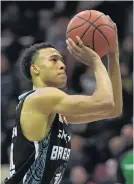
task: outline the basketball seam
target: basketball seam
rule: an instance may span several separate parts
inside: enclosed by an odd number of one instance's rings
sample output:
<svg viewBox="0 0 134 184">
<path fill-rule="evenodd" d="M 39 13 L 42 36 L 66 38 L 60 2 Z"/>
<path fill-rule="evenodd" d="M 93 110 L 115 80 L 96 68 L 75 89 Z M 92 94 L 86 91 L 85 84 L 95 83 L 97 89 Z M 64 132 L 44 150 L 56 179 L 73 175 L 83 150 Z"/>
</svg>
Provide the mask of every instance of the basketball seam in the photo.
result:
<svg viewBox="0 0 134 184">
<path fill-rule="evenodd" d="M 115 31 L 114 28 L 113 28 L 110 26 L 106 24 L 102 24 L 102 25 L 97 26 L 97 28 L 103 26 L 111 27 L 110 28 L 114 31 Z M 110 45 L 106 37 L 104 37 L 106 36 L 102 34 L 101 30 L 98 31 L 101 32 L 101 33 L 106 40 L 109 47 L 110 49 Z M 99 29 L 95 29 L 93 35 L 95 34 L 95 31 Z M 93 43 L 93 51 L 94 49 L 94 41 Z M 94 35 L 93 37 L 94 40 Z"/>
<path fill-rule="evenodd" d="M 91 26 L 90 24 L 87 29 L 83 34 L 81 37 L 81 39 L 82 39 L 84 35 L 85 35 L 87 31 Z M 91 12 L 90 11 L 89 17 L 87 21 L 88 22 L 90 20 L 91 16 Z M 77 45 L 78 45 L 78 44 L 77 43 Z M 91 46 L 90 45 L 90 47 L 91 47 Z"/>
<path fill-rule="evenodd" d="M 110 46 L 110 45 L 107 39 L 103 33 L 94 25 L 92 24 L 95 22 L 91 23 L 90 21 L 86 21 L 85 24 L 87 22 L 91 24 L 95 29 L 94 31 L 97 29 L 103 36 L 108 44 L 109 48 Z M 86 20 L 81 17 L 79 17 L 80 19 L 84 20 Z M 104 14 L 103 13 L 103 15 L 104 15 Z M 77 17 L 78 17 L 78 16 L 77 15 Z"/>
<path fill-rule="evenodd" d="M 89 19 L 87 20 L 90 20 L 91 16 L 91 12 L 89 10 L 90 15 L 89 13 Z"/>
<path fill-rule="evenodd" d="M 81 39 L 82 39 L 89 29 L 92 25 L 89 25 L 89 26 L 86 31 L 85 31 L 81 37 Z M 101 14 L 93 23 L 94 23 L 105 14 Z M 94 42 L 92 43 L 93 47 L 92 49 L 94 50 Z M 91 15 L 90 9 L 89 12 Z M 94 39 L 94 37 L 92 38 Z M 91 17 L 91 16 L 90 15 L 90 17 Z M 88 20 L 89 22 L 89 19 Z M 93 41 L 94 41 L 95 40 L 93 40 Z M 90 45 L 90 47 L 91 47 L 91 46 Z"/>
<path fill-rule="evenodd" d="M 93 48 L 92 48 L 94 51 L 94 35 L 95 31 L 94 29 L 93 35 L 92 44 Z M 91 13 L 91 11 L 89 10 L 90 15 Z M 105 15 L 106 14 L 102 14 L 100 15 Z M 103 17 L 101 16 L 98 18 Z M 98 20 L 98 19 L 97 18 L 97 20 Z"/>
<path fill-rule="evenodd" d="M 102 34 L 106 41 L 110 49 L 110 45 L 106 37 L 100 30 L 96 28 L 94 31 L 95 32 L 97 30 Z"/>
<path fill-rule="evenodd" d="M 98 26 L 97 27 L 97 28 L 102 26 L 106 26 L 109 27 L 115 31 L 116 30 L 112 27 L 106 24 L 102 24 Z"/>
<path fill-rule="evenodd" d="M 94 49 L 94 37 L 96 28 L 95 30 L 94 28 L 93 35 L 93 41 L 92 46 L 93 44 L 93 51 Z"/>
<path fill-rule="evenodd" d="M 74 30 L 75 29 L 80 27 L 81 26 L 82 26 L 90 20 L 91 16 L 91 12 L 90 12 L 88 20 L 83 19 L 83 20 L 87 21 L 78 26 L 74 28 L 73 28 L 67 32 L 67 34 Z M 79 18 L 80 17 L 75 16 L 74 19 L 75 17 Z"/>
<path fill-rule="evenodd" d="M 83 37 L 86 33 L 88 30 L 92 25 L 89 25 L 89 26 L 82 36 L 81 37 L 82 39 Z M 93 23 L 94 23 L 101 17 L 102 17 L 103 14 L 99 16 Z M 90 18 L 86 21 L 89 23 L 90 22 L 88 22 Z"/>
<path fill-rule="evenodd" d="M 81 37 L 81 39 L 82 39 L 88 30 L 92 25 L 89 25 L 87 29 L 83 34 Z M 91 17 L 91 12 L 89 10 L 90 15 L 89 13 L 89 17 L 86 23 L 85 21 L 86 24 L 90 19 Z M 100 18 L 99 16 L 94 22 Z M 77 16 L 76 15 L 76 17 L 77 17 Z M 79 18 L 79 17 L 78 16 L 78 18 Z M 78 45 L 78 44 L 77 43 L 77 45 Z M 91 47 L 91 46 L 90 45 L 90 47 Z"/>
<path fill-rule="evenodd" d="M 78 26 L 73 28 L 66 33 L 68 34 L 75 29 L 80 27 L 84 25 L 84 24 L 88 22 L 88 19 L 87 21 Z M 77 16 L 77 18 L 78 18 L 78 17 Z M 84 20 L 84 19 L 83 18 L 83 20 Z"/>
</svg>

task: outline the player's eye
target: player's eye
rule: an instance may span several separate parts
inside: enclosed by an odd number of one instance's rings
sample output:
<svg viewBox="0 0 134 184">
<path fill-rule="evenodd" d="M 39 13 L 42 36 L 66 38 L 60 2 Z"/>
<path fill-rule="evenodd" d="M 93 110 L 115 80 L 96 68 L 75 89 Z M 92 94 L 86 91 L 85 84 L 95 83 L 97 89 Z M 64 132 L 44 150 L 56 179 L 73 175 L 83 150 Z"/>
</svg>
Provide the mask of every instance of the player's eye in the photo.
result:
<svg viewBox="0 0 134 184">
<path fill-rule="evenodd" d="M 52 61 L 56 62 L 58 60 L 55 58 L 51 58 L 51 62 Z"/>
</svg>

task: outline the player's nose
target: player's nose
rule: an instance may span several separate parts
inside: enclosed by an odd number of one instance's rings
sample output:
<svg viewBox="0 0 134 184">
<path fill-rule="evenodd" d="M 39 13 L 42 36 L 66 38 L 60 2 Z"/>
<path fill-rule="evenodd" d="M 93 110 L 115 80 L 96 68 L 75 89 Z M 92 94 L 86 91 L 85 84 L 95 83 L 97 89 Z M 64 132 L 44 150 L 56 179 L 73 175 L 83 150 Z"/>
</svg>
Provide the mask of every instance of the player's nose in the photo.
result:
<svg viewBox="0 0 134 184">
<path fill-rule="evenodd" d="M 60 61 L 59 68 L 60 70 L 64 70 L 65 72 L 66 68 L 66 67 L 64 63 Z"/>
</svg>

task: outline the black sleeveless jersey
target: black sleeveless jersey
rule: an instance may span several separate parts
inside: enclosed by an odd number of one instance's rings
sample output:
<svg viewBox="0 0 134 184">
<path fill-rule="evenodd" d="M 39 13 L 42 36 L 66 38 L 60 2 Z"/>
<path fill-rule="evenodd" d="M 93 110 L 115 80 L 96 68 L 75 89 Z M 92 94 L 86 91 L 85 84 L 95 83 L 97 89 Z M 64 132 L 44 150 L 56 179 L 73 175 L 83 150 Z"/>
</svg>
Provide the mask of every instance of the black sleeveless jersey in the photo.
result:
<svg viewBox="0 0 134 184">
<path fill-rule="evenodd" d="M 65 119 L 64 115 L 56 114 L 55 118 L 51 127 L 51 128 L 46 137 L 40 141 L 36 141 L 32 142 L 28 141 L 23 134 L 20 124 L 20 115 L 23 103 L 26 97 L 34 91 L 33 90 L 21 95 L 20 101 L 16 109 L 16 124 L 13 128 L 11 148 L 10 157 L 10 176 L 5 180 L 5 184 L 60 184 L 69 159 L 71 148 L 71 136 L 69 132 L 69 128 Z"/>
</svg>

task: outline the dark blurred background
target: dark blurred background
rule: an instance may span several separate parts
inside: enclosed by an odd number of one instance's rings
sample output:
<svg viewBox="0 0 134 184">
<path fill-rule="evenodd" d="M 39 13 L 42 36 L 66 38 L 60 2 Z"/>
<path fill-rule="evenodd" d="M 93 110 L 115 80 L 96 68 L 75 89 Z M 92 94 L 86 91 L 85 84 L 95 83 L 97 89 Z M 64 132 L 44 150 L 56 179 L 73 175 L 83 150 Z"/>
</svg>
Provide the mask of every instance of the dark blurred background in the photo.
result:
<svg viewBox="0 0 134 184">
<path fill-rule="evenodd" d="M 32 84 L 26 80 L 24 78 L 20 72 L 19 65 L 19 56 L 24 50 L 26 48 L 35 43 L 48 41 L 54 44 L 60 51 L 64 57 L 67 66 L 68 84 L 64 90 L 70 94 L 92 94 L 95 87 L 95 80 L 93 72 L 81 64 L 76 62 L 68 53 L 66 48 L 65 37 L 66 28 L 69 21 L 75 14 L 83 10 L 90 9 L 101 11 L 110 16 L 117 25 L 119 37 L 120 55 L 120 64 L 123 88 L 123 112 L 121 117 L 110 120 L 99 121 L 88 124 L 78 125 L 72 125 L 72 152 L 68 167 L 63 180 L 63 184 L 106 184 L 123 183 L 132 184 L 132 173 L 133 169 L 132 164 L 133 134 L 133 1 L 127 1 L 67 1 L 40 1 L 36 2 L 24 1 L 2 1 L 1 4 L 1 91 L 2 89 L 1 98 L 1 152 L 2 176 L 1 183 L 3 183 L 3 179 L 9 175 L 9 157 L 12 128 L 15 122 L 15 108 L 18 101 L 17 97 L 24 92 L 32 88 Z"/>
</svg>

